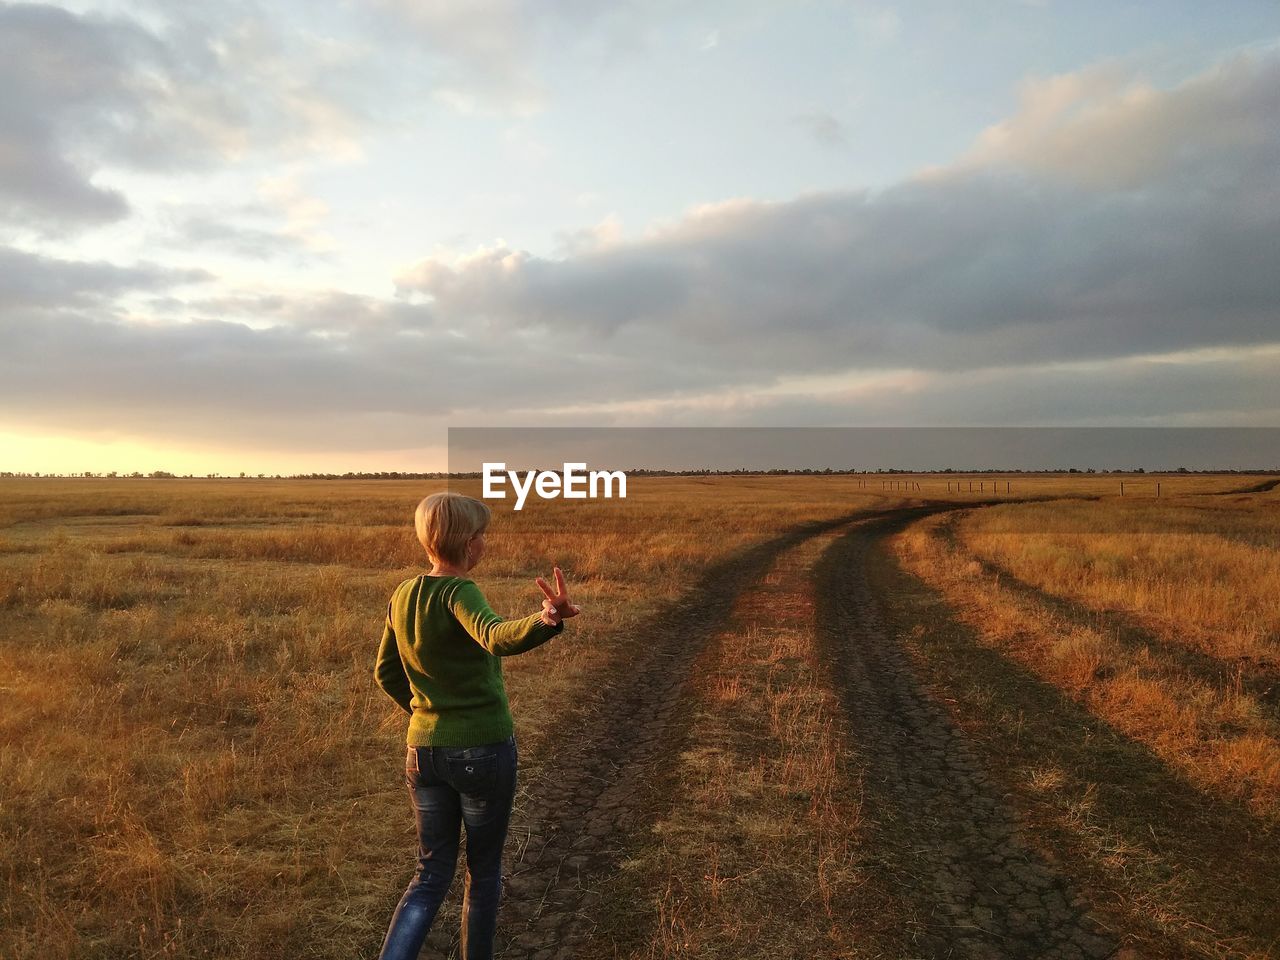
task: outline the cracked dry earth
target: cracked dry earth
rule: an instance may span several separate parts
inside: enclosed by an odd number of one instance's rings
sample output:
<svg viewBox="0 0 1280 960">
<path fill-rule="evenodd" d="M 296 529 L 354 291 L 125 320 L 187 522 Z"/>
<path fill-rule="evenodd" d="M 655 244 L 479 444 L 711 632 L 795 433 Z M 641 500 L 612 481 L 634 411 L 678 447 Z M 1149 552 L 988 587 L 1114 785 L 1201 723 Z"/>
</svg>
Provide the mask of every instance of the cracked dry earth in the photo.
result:
<svg viewBox="0 0 1280 960">
<path fill-rule="evenodd" d="M 740 594 L 760 582 L 783 552 L 819 534 L 840 532 L 812 569 L 818 596 L 815 642 L 829 661 L 853 738 L 864 765 L 864 815 L 874 823 L 870 865 L 909 908 L 902 936 L 904 958 L 1106 958 L 1117 948 L 1092 919 L 1087 905 L 1052 867 L 1020 841 L 1014 816 L 969 746 L 948 721 L 946 710 L 921 683 L 878 598 L 868 568 L 884 562 L 878 542 L 920 516 L 955 506 L 911 508 L 859 514 L 804 525 L 712 567 L 691 591 L 654 619 L 654 634 L 632 663 L 609 678 L 607 690 L 572 712 L 546 739 L 547 755 L 539 767 L 521 757 L 521 785 L 506 864 L 509 878 L 500 921 L 496 954 L 506 960 L 588 960 L 581 951 L 605 905 L 594 888 L 617 864 L 626 839 L 649 825 L 660 783 L 664 745 L 683 738 L 687 722 L 683 695 L 692 665 L 714 632 L 722 628 Z"/>
<path fill-rule="evenodd" d="M 886 614 L 883 591 L 893 589 L 879 541 L 905 526 L 906 519 L 891 517 L 858 526 L 829 549 L 817 569 L 819 642 L 829 657 L 865 767 L 864 815 L 879 825 L 873 833 L 874 858 L 884 879 L 912 905 L 903 944 L 911 956 L 961 958 L 1106 958 L 1118 947 L 1091 916 L 1088 903 L 1073 891 L 1068 881 L 1020 839 L 1015 817 L 970 746 L 950 722 L 945 708 L 915 674 L 911 657 L 897 637 Z"/>
</svg>

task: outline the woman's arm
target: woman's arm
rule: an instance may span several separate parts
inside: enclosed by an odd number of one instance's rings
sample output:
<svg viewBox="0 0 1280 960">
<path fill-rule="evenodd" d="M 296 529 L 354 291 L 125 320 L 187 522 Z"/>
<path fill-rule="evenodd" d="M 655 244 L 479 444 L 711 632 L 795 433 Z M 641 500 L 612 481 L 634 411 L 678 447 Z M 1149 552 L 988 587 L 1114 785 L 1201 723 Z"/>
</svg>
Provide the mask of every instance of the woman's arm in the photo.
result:
<svg viewBox="0 0 1280 960">
<path fill-rule="evenodd" d="M 544 622 L 540 612 L 518 620 L 505 620 L 493 611 L 474 581 L 466 580 L 457 584 L 448 597 L 449 608 L 467 632 L 488 651 L 497 656 L 507 656 L 522 653 L 537 647 L 563 632 L 563 621 L 552 626 Z"/>
<path fill-rule="evenodd" d="M 389 604 L 387 618 L 384 625 L 384 632 L 379 649 L 375 669 L 375 678 L 380 688 L 392 698 L 402 709 L 411 714 L 412 689 L 398 649 L 396 637 L 391 620 L 391 608 Z"/>
</svg>

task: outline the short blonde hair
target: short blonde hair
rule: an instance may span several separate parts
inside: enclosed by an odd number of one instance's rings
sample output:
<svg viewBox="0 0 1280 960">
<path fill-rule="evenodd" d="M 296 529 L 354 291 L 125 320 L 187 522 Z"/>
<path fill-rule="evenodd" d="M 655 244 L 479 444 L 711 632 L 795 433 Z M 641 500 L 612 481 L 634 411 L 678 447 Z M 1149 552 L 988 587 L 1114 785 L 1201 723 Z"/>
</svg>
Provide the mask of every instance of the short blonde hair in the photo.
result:
<svg viewBox="0 0 1280 960">
<path fill-rule="evenodd" d="M 491 519 L 491 509 L 480 500 L 453 492 L 440 492 L 428 496 L 419 503 L 415 512 L 415 528 L 418 538 L 430 558 L 460 565 L 465 561 L 467 544 L 473 537 L 485 531 Z"/>
</svg>

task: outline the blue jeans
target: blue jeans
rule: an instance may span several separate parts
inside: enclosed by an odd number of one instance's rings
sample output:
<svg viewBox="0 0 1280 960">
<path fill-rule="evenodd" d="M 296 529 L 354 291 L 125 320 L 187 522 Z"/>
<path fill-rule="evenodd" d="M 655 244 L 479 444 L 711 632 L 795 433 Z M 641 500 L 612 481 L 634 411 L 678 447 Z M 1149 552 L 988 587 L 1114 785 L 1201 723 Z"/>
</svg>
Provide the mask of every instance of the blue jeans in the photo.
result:
<svg viewBox="0 0 1280 960">
<path fill-rule="evenodd" d="M 460 825 L 465 825 L 467 864 L 462 913 L 461 948 L 462 960 L 491 960 L 501 891 L 501 862 L 516 786 L 517 750 L 514 735 L 502 742 L 472 747 L 407 747 L 406 780 L 415 814 L 419 844 L 417 869 L 394 912 L 378 960 L 414 960 L 452 883 L 458 856 Z"/>
</svg>

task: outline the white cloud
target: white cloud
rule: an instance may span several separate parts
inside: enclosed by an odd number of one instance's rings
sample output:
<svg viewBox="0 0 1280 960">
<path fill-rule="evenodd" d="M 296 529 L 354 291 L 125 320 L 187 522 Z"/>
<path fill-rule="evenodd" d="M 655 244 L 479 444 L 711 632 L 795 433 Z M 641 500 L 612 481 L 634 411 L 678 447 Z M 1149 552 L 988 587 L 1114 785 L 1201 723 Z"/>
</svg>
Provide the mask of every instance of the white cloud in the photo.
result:
<svg viewBox="0 0 1280 960">
<path fill-rule="evenodd" d="M 321 253 L 331 252 L 337 248 L 337 241 L 320 227 L 330 214 L 329 206 L 322 200 L 306 192 L 297 173 L 279 175 L 263 177 L 258 183 L 258 193 L 264 202 L 279 211 L 285 222 L 283 232 L 314 252 Z"/>
<path fill-rule="evenodd" d="M 616 214 L 611 213 L 593 226 L 559 233 L 557 240 L 557 248 L 560 255 L 564 257 L 578 256 L 593 251 L 600 251 L 620 244 L 623 239 L 623 226 Z M 412 273 L 408 274 L 411 282 Z"/>
<path fill-rule="evenodd" d="M 1028 79 L 1021 87 L 1019 109 L 1013 116 L 984 130 L 968 152 L 944 171 L 954 174 L 1003 163 L 1040 175 L 1102 188 L 1131 187 L 1190 168 L 1203 175 L 1207 153 L 1255 152 L 1274 147 L 1280 134 L 1280 56 L 1242 51 L 1170 90 L 1158 89 L 1140 77 L 1132 77 L 1122 62 L 1108 61 L 1074 72 Z"/>
</svg>

